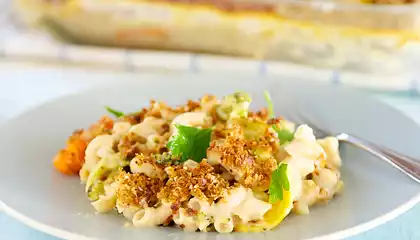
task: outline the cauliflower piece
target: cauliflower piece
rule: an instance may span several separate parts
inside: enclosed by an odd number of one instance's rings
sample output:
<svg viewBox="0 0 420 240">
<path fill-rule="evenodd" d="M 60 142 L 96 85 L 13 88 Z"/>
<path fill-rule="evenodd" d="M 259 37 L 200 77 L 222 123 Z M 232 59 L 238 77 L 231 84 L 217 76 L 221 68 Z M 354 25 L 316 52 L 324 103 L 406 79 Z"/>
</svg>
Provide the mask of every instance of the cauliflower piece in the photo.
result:
<svg viewBox="0 0 420 240">
<path fill-rule="evenodd" d="M 325 137 L 327 138 L 317 140 L 318 144 L 323 148 L 326 153 L 326 163 L 329 168 L 339 168 L 341 165 L 341 158 L 339 152 L 339 143 L 337 138 L 333 137 Z"/>
<path fill-rule="evenodd" d="M 312 206 L 317 201 L 320 190 L 320 189 L 313 180 L 304 180 L 302 186 L 302 190 L 301 195 L 294 205 L 294 211 L 295 213 L 304 215 L 309 214 L 309 206 Z"/>
</svg>

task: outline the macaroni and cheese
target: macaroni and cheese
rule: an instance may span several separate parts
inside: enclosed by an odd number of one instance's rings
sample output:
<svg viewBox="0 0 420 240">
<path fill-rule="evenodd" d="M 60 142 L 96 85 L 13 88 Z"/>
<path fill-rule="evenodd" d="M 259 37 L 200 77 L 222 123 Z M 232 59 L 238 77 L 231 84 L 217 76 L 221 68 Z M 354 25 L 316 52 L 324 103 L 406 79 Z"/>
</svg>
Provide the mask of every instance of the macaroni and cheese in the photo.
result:
<svg viewBox="0 0 420 240">
<path fill-rule="evenodd" d="M 245 93 L 238 92 L 220 99 L 207 95 L 196 101 L 189 101 L 184 105 L 173 108 L 162 102 L 152 101 L 150 107 L 128 114 L 107 108 L 117 117 L 116 121 L 106 116 L 86 130 L 78 130 L 69 138 L 66 148 L 61 150 L 54 159 L 54 166 L 63 173 L 73 175 L 78 173 L 93 207 L 100 213 L 113 211 L 124 216 L 137 227 L 176 226 L 186 231 L 249 232 L 265 231 L 274 228 L 292 211 L 298 214 L 309 214 L 309 206 L 332 199 L 343 187 L 340 175 L 341 160 L 336 137 L 316 139 L 311 128 L 306 125 L 295 126 L 292 122 L 274 116 L 272 105 L 257 112 L 250 111 L 251 97 Z"/>
</svg>

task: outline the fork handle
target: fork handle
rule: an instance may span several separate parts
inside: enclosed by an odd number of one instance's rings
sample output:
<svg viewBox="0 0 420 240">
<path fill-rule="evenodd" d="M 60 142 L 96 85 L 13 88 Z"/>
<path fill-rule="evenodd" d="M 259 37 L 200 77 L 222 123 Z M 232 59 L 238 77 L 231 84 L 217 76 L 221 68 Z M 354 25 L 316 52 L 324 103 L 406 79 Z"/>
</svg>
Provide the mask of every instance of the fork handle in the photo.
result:
<svg viewBox="0 0 420 240">
<path fill-rule="evenodd" d="M 337 137 L 342 141 L 363 149 L 377 157 L 387 162 L 392 165 L 400 171 L 404 173 L 417 182 L 420 183 L 420 162 L 415 159 L 387 148 L 383 147 L 377 145 L 362 139 L 346 134 L 343 136 Z"/>
</svg>

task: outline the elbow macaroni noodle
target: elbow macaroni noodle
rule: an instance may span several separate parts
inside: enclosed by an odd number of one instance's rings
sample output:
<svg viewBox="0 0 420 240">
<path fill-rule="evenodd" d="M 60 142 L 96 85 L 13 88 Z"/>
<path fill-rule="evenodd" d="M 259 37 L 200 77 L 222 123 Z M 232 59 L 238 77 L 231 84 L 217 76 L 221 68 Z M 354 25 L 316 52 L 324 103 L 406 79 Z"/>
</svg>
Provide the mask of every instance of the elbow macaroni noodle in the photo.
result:
<svg viewBox="0 0 420 240">
<path fill-rule="evenodd" d="M 91 203 L 97 212 L 102 213 L 110 211 L 115 207 L 116 203 L 116 188 L 115 184 L 110 184 L 112 185 L 105 186 L 105 195 L 101 195 L 98 200 L 95 201 Z"/>
<path fill-rule="evenodd" d="M 133 222 L 134 226 L 141 227 L 151 227 L 163 224 L 172 214 L 172 212 L 170 204 L 163 204 L 157 208 L 149 207 L 141 210 L 134 214 L 133 218 Z"/>
</svg>

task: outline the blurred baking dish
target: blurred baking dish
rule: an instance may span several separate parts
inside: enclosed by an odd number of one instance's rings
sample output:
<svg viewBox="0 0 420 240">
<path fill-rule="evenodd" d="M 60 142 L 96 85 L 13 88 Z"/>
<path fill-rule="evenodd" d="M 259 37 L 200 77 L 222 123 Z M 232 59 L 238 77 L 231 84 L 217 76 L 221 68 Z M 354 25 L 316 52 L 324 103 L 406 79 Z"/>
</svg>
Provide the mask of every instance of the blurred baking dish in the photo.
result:
<svg viewBox="0 0 420 240">
<path fill-rule="evenodd" d="M 316 66 L 345 69 L 354 68 L 360 71 L 376 71 L 378 64 L 381 64 L 381 71 L 387 70 L 391 71 L 404 69 L 406 60 L 403 49 L 407 43 L 417 43 L 420 31 L 419 17 L 420 9 L 417 5 L 380 5 L 356 3 L 351 0 L 342 0 L 346 2 L 286 0 L 274 1 L 218 0 L 17 0 L 16 5 L 21 17 L 30 24 L 45 24 L 78 43 L 111 46 L 204 52 L 297 62 Z"/>
</svg>

